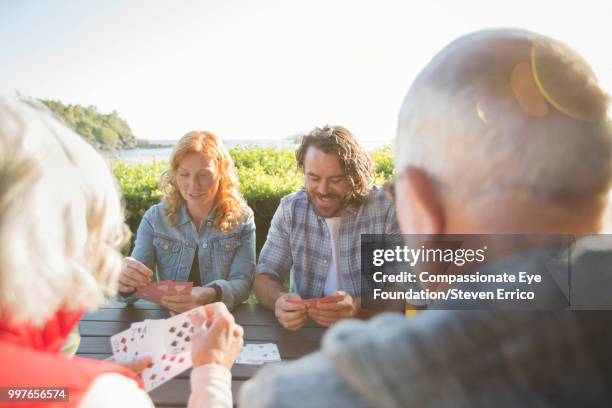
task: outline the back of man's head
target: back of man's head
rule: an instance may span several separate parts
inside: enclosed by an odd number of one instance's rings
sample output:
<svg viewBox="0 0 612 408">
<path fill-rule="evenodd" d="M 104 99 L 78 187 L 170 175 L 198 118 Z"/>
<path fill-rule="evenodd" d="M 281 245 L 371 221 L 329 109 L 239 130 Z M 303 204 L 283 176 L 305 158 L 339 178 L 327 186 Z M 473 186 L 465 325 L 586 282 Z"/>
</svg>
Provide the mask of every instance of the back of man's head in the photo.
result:
<svg viewBox="0 0 612 408">
<path fill-rule="evenodd" d="M 496 232 L 519 232 L 507 226 L 522 217 L 526 218 L 533 207 L 563 209 L 555 214 L 569 213 L 590 203 L 604 203 L 612 180 L 612 133 L 607 114 L 610 99 L 599 87 L 593 71 L 581 57 L 560 42 L 534 33 L 516 30 L 490 30 L 467 35 L 453 42 L 434 57 L 415 80 L 403 103 L 399 119 L 396 147 L 396 171 L 400 174 L 407 168 L 418 168 L 427 176 L 442 202 L 445 211 L 454 206 L 447 202 L 460 203 L 464 217 L 480 225 L 485 233 L 484 225 L 498 225 Z"/>
</svg>

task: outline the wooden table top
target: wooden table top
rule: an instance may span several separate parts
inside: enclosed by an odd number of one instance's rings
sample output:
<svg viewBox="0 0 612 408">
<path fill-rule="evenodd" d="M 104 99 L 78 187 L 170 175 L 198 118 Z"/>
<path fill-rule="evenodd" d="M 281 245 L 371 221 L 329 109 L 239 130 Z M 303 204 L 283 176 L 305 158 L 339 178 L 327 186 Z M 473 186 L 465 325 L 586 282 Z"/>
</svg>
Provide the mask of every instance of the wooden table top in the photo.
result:
<svg viewBox="0 0 612 408">
<path fill-rule="evenodd" d="M 161 319 L 169 317 L 168 312 L 160 306 L 150 302 L 140 300 L 131 306 L 120 302 L 112 302 L 94 313 L 84 315 L 79 324 L 81 339 L 76 355 L 97 359 L 103 359 L 112 355 L 110 340 L 111 336 L 128 328 L 131 323 L 149 319 Z M 244 304 L 232 311 L 237 322 L 243 326 L 245 343 L 276 343 L 283 361 L 295 359 L 318 349 L 325 329 L 308 320 L 304 327 L 295 333 L 281 327 L 272 312 L 257 305 Z M 186 407 L 190 391 L 189 379 L 190 369 L 152 391 L 150 395 L 157 407 Z M 257 372 L 263 366 L 235 364 L 232 370 L 232 390 L 235 402 L 240 386 Z"/>
</svg>

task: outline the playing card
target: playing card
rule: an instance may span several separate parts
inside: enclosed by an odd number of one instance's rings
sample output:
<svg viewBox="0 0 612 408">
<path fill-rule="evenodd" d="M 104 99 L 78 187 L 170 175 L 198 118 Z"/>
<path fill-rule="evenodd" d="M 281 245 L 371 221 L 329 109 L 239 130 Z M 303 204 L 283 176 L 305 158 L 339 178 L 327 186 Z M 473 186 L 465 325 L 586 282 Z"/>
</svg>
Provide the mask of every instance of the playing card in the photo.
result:
<svg viewBox="0 0 612 408">
<path fill-rule="evenodd" d="M 178 375 L 192 366 L 191 356 L 189 351 L 174 355 L 166 353 L 157 354 L 153 357 L 152 366 L 142 371 L 141 376 L 145 386 L 145 390 L 148 392 L 168 381 Z"/>
<path fill-rule="evenodd" d="M 277 345 L 273 343 L 264 343 L 260 344 L 257 343 L 248 345 L 252 347 L 252 354 L 256 360 L 264 362 L 277 362 L 281 361 L 280 354 Z"/>
<path fill-rule="evenodd" d="M 167 295 L 171 295 L 186 294 L 190 293 L 193 286 L 193 282 L 178 282 L 166 280 L 153 282 L 145 287 L 138 290 L 136 294 L 139 298 L 160 304 L 161 298 Z"/>
<path fill-rule="evenodd" d="M 288 303 L 304 305 L 308 308 L 315 308 L 318 303 L 330 303 L 337 302 L 339 298 L 337 295 L 333 295 L 325 297 L 320 298 L 302 299 L 297 299 L 287 300 Z"/>
<path fill-rule="evenodd" d="M 191 339 L 194 329 L 190 316 L 194 314 L 203 313 L 203 306 L 191 310 L 165 320 L 164 335 L 164 343 L 166 352 L 172 355 L 187 351 L 191 351 Z"/>
<path fill-rule="evenodd" d="M 141 377 L 145 385 L 145 390 L 150 391 L 181 373 L 192 366 L 191 355 L 191 339 L 194 329 L 189 316 L 195 313 L 203 313 L 203 306 L 197 308 L 168 319 L 153 320 L 149 319 L 142 322 L 135 323 L 128 329 L 111 337 L 111 345 L 117 362 L 122 363 L 131 361 L 148 356 L 152 358 L 152 365 L 141 372 Z"/>
<path fill-rule="evenodd" d="M 280 362 L 281 360 L 279 351 L 277 345 L 273 343 L 250 343 L 243 346 L 240 353 L 235 362 L 238 364 L 244 364 L 259 365 L 271 362 Z"/>
<path fill-rule="evenodd" d="M 138 289 L 137 293 L 136 291 L 136 296 L 142 299 L 150 301 L 155 303 L 159 303 L 161 298 L 161 295 L 153 284 L 151 284 L 143 288 Z"/>
<path fill-rule="evenodd" d="M 288 304 L 289 303 L 300 305 L 304 305 L 309 308 L 315 306 L 317 301 L 318 301 L 322 298 L 314 298 L 310 299 L 297 299 L 287 300 Z"/>
<path fill-rule="evenodd" d="M 161 282 L 151 282 L 146 286 L 137 290 L 136 296 L 142 299 L 150 301 L 158 304 L 161 298 L 161 294 L 158 289 L 158 284 Z"/>
<path fill-rule="evenodd" d="M 178 295 L 183 294 L 190 294 L 193 287 L 193 282 L 172 282 L 171 285 L 169 294 Z"/>
<path fill-rule="evenodd" d="M 139 322 L 137 323 L 133 323 L 130 328 L 111 337 L 111 342 L 113 354 L 117 363 L 126 363 L 131 362 L 140 358 L 140 349 L 138 345 L 143 337 L 143 332 L 144 322 Z"/>
</svg>

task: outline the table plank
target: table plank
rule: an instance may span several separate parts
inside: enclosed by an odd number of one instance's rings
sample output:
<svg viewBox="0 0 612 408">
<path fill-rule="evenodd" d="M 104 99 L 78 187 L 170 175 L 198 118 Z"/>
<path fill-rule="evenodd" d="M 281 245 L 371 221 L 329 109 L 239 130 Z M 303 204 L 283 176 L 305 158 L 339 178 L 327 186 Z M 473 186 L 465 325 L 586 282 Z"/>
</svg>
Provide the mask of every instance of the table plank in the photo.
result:
<svg viewBox="0 0 612 408">
<path fill-rule="evenodd" d="M 280 340 L 277 344 L 282 359 L 290 359 L 297 358 L 317 350 L 321 343 L 317 341 L 301 340 Z M 109 338 L 105 336 L 90 336 L 88 337 L 82 337 L 77 353 L 78 355 L 93 354 L 111 354 L 112 352 Z"/>
<path fill-rule="evenodd" d="M 148 318 L 153 319 L 168 318 L 169 314 L 165 308 L 156 304 L 149 302 L 140 300 L 133 304 L 127 305 L 124 303 L 116 301 L 108 303 L 94 313 L 86 313 L 82 320 L 91 321 L 103 320 L 116 321 L 127 321 L 131 322 L 143 320 Z M 252 304 L 240 304 L 232 313 L 238 322 L 243 325 L 264 326 L 280 326 L 273 312 L 258 305 Z M 321 327 L 309 318 L 303 327 Z"/>
<path fill-rule="evenodd" d="M 130 323 L 140 321 L 147 319 L 164 319 L 169 317 L 169 314 L 167 310 L 159 309 L 144 309 L 129 307 L 124 308 L 103 308 L 93 313 L 87 313 L 83 316 L 82 321 L 125 321 Z"/>
<path fill-rule="evenodd" d="M 121 309 L 129 307 L 140 309 L 163 309 L 163 307 L 155 303 L 140 299 L 133 303 L 129 304 L 129 305 L 120 300 L 112 299 L 107 301 L 101 308 L 109 309 L 113 308 L 117 309 Z"/>
<path fill-rule="evenodd" d="M 267 363 L 263 365 L 241 364 L 234 364 L 231 371 L 233 379 L 238 380 L 247 380 L 254 376 L 256 372 L 266 365 L 271 364 L 279 364 L 277 363 Z M 103 360 L 112 356 L 112 354 L 80 354 L 79 357 L 85 358 L 89 358 L 97 360 Z M 177 378 L 188 378 L 191 372 L 191 368 L 178 375 Z M 293 359 L 284 359 L 285 362 L 295 360 Z"/>
<path fill-rule="evenodd" d="M 257 304 L 241 304 L 232 312 L 237 322 L 240 322 L 241 325 L 264 326 L 280 326 L 273 312 Z M 310 319 L 305 322 L 304 327 L 313 327 L 322 328 L 319 325 Z"/>
<path fill-rule="evenodd" d="M 319 341 L 325 332 L 325 328 L 311 328 L 305 327 L 297 331 L 290 331 L 278 326 L 255 326 L 243 325 L 245 341 L 272 342 L 277 342 L 283 340 L 291 341 L 292 340 L 304 340 Z M 81 321 L 79 324 L 79 332 L 82 337 L 99 336 L 104 336 L 111 337 L 113 335 L 129 328 L 131 323 L 127 321 Z M 242 322 L 238 321 L 239 325 Z"/>
</svg>

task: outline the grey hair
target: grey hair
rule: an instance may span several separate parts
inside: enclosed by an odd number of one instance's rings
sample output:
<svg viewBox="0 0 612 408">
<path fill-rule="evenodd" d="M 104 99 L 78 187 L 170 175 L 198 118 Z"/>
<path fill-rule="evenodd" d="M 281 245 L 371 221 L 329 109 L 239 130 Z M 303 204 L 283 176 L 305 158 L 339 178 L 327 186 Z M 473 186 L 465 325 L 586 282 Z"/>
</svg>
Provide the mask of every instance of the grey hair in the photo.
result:
<svg viewBox="0 0 612 408">
<path fill-rule="evenodd" d="M 95 309 L 109 297 L 115 295 L 118 278 L 123 266 L 123 258 L 119 250 L 129 239 L 129 232 L 124 223 L 124 215 L 117 188 L 112 173 L 100 155 L 80 137 L 57 121 L 42 107 L 9 98 L 0 98 L 0 312 L 19 322 L 26 321 L 39 327 L 59 309 L 73 310 Z"/>
<path fill-rule="evenodd" d="M 499 193 L 517 190 L 537 200 L 552 200 L 558 203 L 571 203 L 577 200 L 605 195 L 609 190 L 612 174 L 612 133 L 610 123 L 606 116 L 610 99 L 599 87 L 590 67 L 581 57 L 559 42 L 536 34 L 517 30 L 489 30 L 465 36 L 452 43 L 435 56 L 414 81 L 402 105 L 397 129 L 395 165 L 397 173 L 409 166 L 421 168 L 428 174 L 442 195 L 451 192 L 471 204 L 467 208 L 477 219 L 494 216 L 489 209 Z M 511 82 L 512 70 L 519 64 L 532 61 L 532 52 L 536 46 L 546 51 L 554 49 L 546 55 L 553 70 L 546 73 L 550 88 L 554 88 L 556 100 L 544 102 L 545 114 L 534 115 L 522 105 Z M 580 106 L 583 111 L 571 115 L 556 108 L 560 105 Z"/>
</svg>

